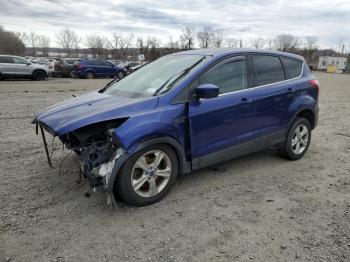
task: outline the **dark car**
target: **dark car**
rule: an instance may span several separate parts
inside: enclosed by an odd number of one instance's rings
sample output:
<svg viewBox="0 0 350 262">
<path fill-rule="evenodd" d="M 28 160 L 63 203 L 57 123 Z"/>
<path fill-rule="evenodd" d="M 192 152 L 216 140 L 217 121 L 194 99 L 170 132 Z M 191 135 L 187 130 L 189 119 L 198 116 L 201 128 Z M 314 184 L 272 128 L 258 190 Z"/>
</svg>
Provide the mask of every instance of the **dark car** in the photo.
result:
<svg viewBox="0 0 350 262">
<path fill-rule="evenodd" d="M 123 67 L 115 64 L 110 61 L 106 60 L 98 59 L 82 59 L 84 60 L 76 61 L 74 65 L 72 73 L 73 75 L 81 78 L 86 78 L 91 79 L 97 77 L 115 77 L 122 78 L 127 75 L 127 70 Z"/>
<path fill-rule="evenodd" d="M 204 49 L 182 52 L 165 56 L 148 64 L 126 77 L 99 90 L 85 94 L 51 107 L 35 116 L 33 122 L 61 140 L 68 148 L 77 153 L 82 171 L 93 187 L 107 191 L 110 196 L 118 195 L 126 202 L 133 205 L 147 205 L 158 201 L 167 194 L 174 184 L 178 174 L 182 174 L 234 158 L 268 148 L 277 150 L 280 155 L 291 160 L 297 160 L 307 152 L 311 139 L 311 133 L 318 123 L 318 110 L 319 84 L 301 56 L 275 51 L 240 49 Z M 46 145 L 47 158 L 50 159 Z"/>
<path fill-rule="evenodd" d="M 54 74 L 55 76 L 68 77 L 73 77 L 72 73 L 73 67 L 75 62 L 79 60 L 80 59 L 57 59 L 54 65 Z"/>
</svg>

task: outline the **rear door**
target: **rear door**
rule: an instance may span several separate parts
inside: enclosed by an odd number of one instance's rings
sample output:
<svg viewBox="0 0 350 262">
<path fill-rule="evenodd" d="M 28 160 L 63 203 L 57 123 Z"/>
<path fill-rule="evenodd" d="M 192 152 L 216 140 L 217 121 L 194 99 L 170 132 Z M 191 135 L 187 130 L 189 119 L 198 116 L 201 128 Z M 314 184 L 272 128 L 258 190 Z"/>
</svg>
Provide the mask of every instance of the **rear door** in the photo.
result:
<svg viewBox="0 0 350 262">
<path fill-rule="evenodd" d="M 2 56 L 0 56 L 0 72 L 5 75 L 11 75 L 16 74 L 13 59 L 12 61 L 12 57 Z"/>
<path fill-rule="evenodd" d="M 293 90 L 287 81 L 281 59 L 278 55 L 254 54 L 250 56 L 252 66 L 253 90 L 255 90 L 255 95 L 254 104 L 256 109 L 255 130 L 255 139 L 253 147 L 254 151 L 279 143 L 284 140 L 286 133 L 284 122 L 284 117 L 287 111 L 289 103 L 289 97 L 293 95 Z"/>
<path fill-rule="evenodd" d="M 250 143 L 253 137 L 254 125 L 254 108 L 252 107 L 251 98 L 252 94 L 250 89 L 248 89 L 247 65 L 247 60 L 245 56 L 239 56 L 226 59 L 218 63 L 202 75 L 199 78 L 191 87 L 192 91 L 197 86 L 202 84 L 209 83 L 219 86 L 220 93 L 218 97 L 209 99 L 195 99 L 190 102 L 189 107 L 189 115 L 191 134 L 191 151 L 193 168 L 195 169 L 222 161 L 227 160 L 239 155 L 249 153 L 250 149 Z"/>
</svg>

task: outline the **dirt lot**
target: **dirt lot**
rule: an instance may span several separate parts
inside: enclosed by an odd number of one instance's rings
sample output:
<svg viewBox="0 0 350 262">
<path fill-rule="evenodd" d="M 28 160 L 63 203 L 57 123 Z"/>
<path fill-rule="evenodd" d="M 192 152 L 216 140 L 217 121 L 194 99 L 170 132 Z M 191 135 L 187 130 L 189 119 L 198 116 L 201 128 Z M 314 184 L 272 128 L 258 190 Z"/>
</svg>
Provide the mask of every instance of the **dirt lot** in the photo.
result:
<svg viewBox="0 0 350 262">
<path fill-rule="evenodd" d="M 112 210 L 105 204 L 105 195 L 101 193 L 92 193 L 86 181 L 77 184 L 77 167 L 73 157 L 68 156 L 58 175 L 58 161 L 67 154 L 58 150 L 55 154 L 55 169 L 50 169 L 47 164 L 40 137 L 35 135 L 34 126 L 30 125 L 31 116 L 40 109 L 66 98 L 104 85 L 109 79 L 88 80 L 56 79 L 41 82 L 27 81 L 0 81 L 1 110 L 0 115 L 0 261 L 203 261 L 350 261 L 350 75 L 336 75 L 316 73 L 321 83 L 320 114 L 319 125 L 314 132 L 310 149 L 303 159 L 293 162 L 281 159 L 273 152 L 268 151 L 255 154 L 222 164 L 215 168 L 201 170 L 190 175 L 179 178 L 174 188 L 164 200 L 157 204 L 142 208 L 129 207 L 122 204 Z"/>
</svg>

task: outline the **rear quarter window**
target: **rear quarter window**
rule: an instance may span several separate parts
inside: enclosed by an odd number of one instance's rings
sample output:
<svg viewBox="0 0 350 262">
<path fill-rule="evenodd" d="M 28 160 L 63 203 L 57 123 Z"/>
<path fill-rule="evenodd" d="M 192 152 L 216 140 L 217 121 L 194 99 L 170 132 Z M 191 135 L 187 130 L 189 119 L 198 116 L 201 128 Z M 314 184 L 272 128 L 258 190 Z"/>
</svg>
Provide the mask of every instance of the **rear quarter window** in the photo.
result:
<svg viewBox="0 0 350 262">
<path fill-rule="evenodd" d="M 11 57 L 0 57 L 0 63 L 13 63 L 13 61 Z"/>
<path fill-rule="evenodd" d="M 253 60 L 253 68 L 254 86 L 258 86 L 270 84 L 277 82 L 279 82 L 285 80 L 284 71 L 280 60 L 278 56 L 262 55 L 254 55 L 252 56 Z"/>
<path fill-rule="evenodd" d="M 286 74 L 286 78 L 289 79 L 295 78 L 301 75 L 302 67 L 303 62 L 299 60 L 293 59 L 291 58 L 281 57 L 282 61 L 283 62 Z"/>
</svg>

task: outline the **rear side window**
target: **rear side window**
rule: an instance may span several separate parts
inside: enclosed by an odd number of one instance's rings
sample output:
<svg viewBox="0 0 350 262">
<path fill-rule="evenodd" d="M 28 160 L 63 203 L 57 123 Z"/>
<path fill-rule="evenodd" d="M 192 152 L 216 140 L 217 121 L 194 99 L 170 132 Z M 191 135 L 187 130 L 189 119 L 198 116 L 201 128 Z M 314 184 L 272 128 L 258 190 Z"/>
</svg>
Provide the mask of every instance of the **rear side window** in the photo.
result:
<svg viewBox="0 0 350 262">
<path fill-rule="evenodd" d="M 1 57 L 0 55 L 0 63 L 13 63 L 13 61 L 11 57 Z"/>
<path fill-rule="evenodd" d="M 285 80 L 284 71 L 280 60 L 279 57 L 275 56 L 263 55 L 253 55 L 253 63 L 254 67 L 253 71 L 254 81 L 254 86 L 258 86 L 265 85 Z"/>
<path fill-rule="evenodd" d="M 302 62 L 298 60 L 294 59 L 287 58 L 285 57 L 281 57 L 282 61 L 284 65 L 285 70 L 287 79 L 291 79 L 300 76 L 302 69 Z"/>
<path fill-rule="evenodd" d="M 105 66 L 111 67 L 112 65 L 113 64 L 107 61 L 101 61 L 102 65 Z"/>
<path fill-rule="evenodd" d="M 203 75 L 200 80 L 198 84 L 203 84 L 208 83 L 218 85 L 220 94 L 227 93 L 240 90 L 247 88 L 247 83 L 246 60 L 240 60 L 238 61 L 233 61 L 218 65 Z"/>
</svg>

